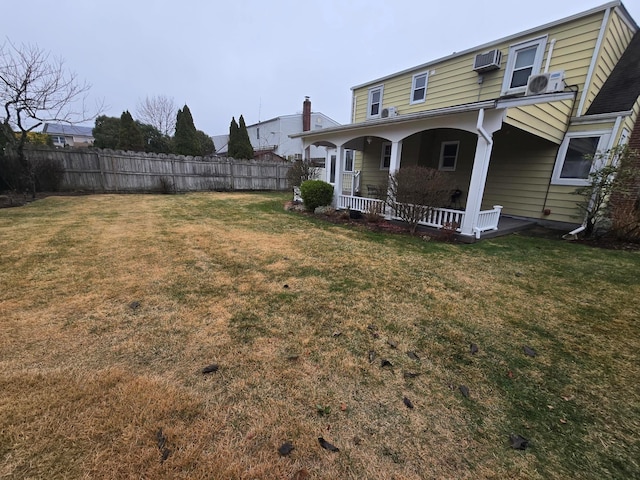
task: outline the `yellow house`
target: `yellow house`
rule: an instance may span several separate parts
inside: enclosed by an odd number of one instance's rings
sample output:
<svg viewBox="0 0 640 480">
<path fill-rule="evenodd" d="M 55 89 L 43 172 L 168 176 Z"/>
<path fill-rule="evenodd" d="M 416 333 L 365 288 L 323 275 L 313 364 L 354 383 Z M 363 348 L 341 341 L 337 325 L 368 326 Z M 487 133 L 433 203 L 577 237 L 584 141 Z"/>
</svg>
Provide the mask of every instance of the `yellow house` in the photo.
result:
<svg viewBox="0 0 640 480">
<path fill-rule="evenodd" d="M 434 210 L 420 223 L 435 227 L 453 223 L 461 235 L 479 239 L 483 232 L 496 229 L 501 216 L 530 219 L 564 228 L 575 228 L 583 221 L 576 206 L 578 199 L 573 193 L 576 187 L 587 184 L 589 173 L 600 165 L 587 159 L 627 141 L 640 109 L 640 38 L 637 25 L 620 1 L 613 1 L 597 8 L 352 87 L 352 124 L 293 135 L 303 139 L 304 146 L 321 145 L 331 148 L 326 170 L 326 180 L 334 185 L 335 207 L 371 211 L 385 208 L 375 192 L 386 191 L 388 177 L 403 166 L 418 164 L 450 172 L 461 194 L 452 198 L 452 206 Z"/>
</svg>

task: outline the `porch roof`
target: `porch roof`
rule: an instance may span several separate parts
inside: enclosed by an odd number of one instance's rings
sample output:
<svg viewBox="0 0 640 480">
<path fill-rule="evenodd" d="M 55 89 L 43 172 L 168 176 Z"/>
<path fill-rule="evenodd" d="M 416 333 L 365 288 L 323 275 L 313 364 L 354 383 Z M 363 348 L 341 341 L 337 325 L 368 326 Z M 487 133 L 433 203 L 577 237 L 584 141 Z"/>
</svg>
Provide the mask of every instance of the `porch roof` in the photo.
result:
<svg viewBox="0 0 640 480">
<path fill-rule="evenodd" d="M 332 135 L 356 132 L 366 135 L 368 130 L 389 126 L 398 126 L 404 123 L 412 123 L 424 120 L 432 120 L 437 118 L 485 110 L 503 110 L 520 106 L 573 99 L 575 92 L 561 92 L 559 93 L 534 95 L 509 98 L 504 97 L 483 101 L 423 111 L 381 119 L 374 119 L 361 122 L 297 133 L 289 135 L 290 138 L 301 138 L 309 143 L 313 143 L 315 139 L 326 139 Z"/>
</svg>

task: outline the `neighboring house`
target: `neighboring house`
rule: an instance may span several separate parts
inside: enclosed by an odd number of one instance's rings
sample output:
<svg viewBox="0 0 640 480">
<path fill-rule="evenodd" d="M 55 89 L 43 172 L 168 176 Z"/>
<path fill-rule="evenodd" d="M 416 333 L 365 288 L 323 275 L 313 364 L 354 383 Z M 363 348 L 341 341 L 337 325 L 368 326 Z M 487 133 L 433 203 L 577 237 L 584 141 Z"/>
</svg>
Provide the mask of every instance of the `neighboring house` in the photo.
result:
<svg viewBox="0 0 640 480">
<path fill-rule="evenodd" d="M 93 132 L 93 127 L 89 127 L 72 125 L 45 123 L 42 133 L 47 134 L 52 138 L 54 146 L 59 147 L 87 147 L 92 146 L 94 141 Z"/>
<path fill-rule="evenodd" d="M 388 177 L 404 165 L 422 165 L 450 172 L 462 193 L 451 208 L 435 210 L 421 223 L 431 226 L 455 225 L 461 235 L 479 238 L 483 232 L 496 228 L 500 215 L 526 219 L 570 229 L 582 222 L 574 190 L 588 183 L 588 173 L 599 165 L 584 156 L 607 151 L 627 139 L 640 109 L 640 81 L 629 81 L 640 66 L 638 26 L 620 1 L 615 1 L 575 15 L 359 85 L 352 88 L 352 124 L 292 135 L 307 145 L 332 146 L 325 179 L 334 185 L 336 207 L 375 211 L 383 206 L 376 196 L 380 190 L 385 191 Z"/>
<path fill-rule="evenodd" d="M 247 126 L 247 132 L 255 152 L 264 152 L 269 151 L 288 160 L 307 158 L 312 159 L 320 159 L 323 163 L 326 156 L 326 151 L 324 147 L 311 146 L 306 153 L 301 138 L 290 138 L 290 135 L 300 133 L 304 131 L 318 131 L 325 128 L 338 126 L 338 123 L 322 113 L 311 111 L 311 103 L 307 96 L 303 104 L 303 113 L 279 116 L 271 119 Z M 216 154 L 225 155 L 228 150 L 228 135 L 218 135 L 213 137 L 216 148 Z"/>
</svg>

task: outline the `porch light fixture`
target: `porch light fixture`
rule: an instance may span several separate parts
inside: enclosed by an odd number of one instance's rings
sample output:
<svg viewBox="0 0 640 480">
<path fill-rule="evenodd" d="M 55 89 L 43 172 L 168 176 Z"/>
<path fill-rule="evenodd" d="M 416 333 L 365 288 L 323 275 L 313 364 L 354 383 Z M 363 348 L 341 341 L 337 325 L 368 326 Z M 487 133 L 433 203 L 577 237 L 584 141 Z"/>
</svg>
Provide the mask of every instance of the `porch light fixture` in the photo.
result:
<svg viewBox="0 0 640 480">
<path fill-rule="evenodd" d="M 371 144 L 372 140 L 372 137 L 371 136 L 367 136 L 366 138 L 367 144 Z"/>
</svg>

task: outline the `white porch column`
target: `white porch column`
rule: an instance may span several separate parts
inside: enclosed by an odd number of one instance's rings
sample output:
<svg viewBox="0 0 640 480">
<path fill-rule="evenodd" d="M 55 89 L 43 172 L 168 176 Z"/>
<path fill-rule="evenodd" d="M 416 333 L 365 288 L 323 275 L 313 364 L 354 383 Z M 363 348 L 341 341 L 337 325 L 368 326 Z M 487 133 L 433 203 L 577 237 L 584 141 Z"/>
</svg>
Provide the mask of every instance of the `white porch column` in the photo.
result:
<svg viewBox="0 0 640 480">
<path fill-rule="evenodd" d="M 389 175 L 393 175 L 399 170 L 402 150 L 402 140 L 398 141 L 392 142 L 391 149 L 391 154 L 389 171 Z"/>
<path fill-rule="evenodd" d="M 478 132 L 478 138 L 467 198 L 465 214 L 461 227 L 461 234 L 469 236 L 475 235 L 474 229 L 477 225 L 482 202 L 487 175 L 493 144 L 492 134 L 488 133 L 484 128 L 484 110 L 479 111 L 477 128 Z"/>
<path fill-rule="evenodd" d="M 338 196 L 342 194 L 343 174 L 342 176 L 343 166 L 343 159 L 344 149 L 340 146 L 336 146 L 336 161 L 335 176 L 334 191 L 333 206 L 337 208 L 338 202 Z"/>
</svg>

